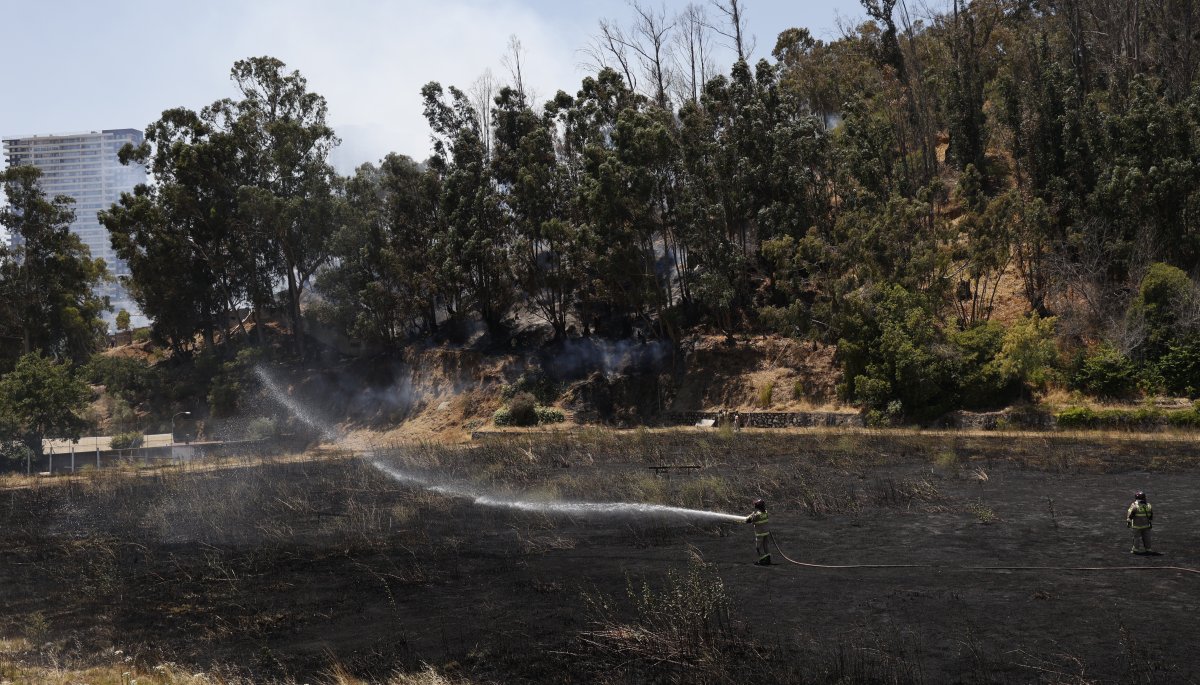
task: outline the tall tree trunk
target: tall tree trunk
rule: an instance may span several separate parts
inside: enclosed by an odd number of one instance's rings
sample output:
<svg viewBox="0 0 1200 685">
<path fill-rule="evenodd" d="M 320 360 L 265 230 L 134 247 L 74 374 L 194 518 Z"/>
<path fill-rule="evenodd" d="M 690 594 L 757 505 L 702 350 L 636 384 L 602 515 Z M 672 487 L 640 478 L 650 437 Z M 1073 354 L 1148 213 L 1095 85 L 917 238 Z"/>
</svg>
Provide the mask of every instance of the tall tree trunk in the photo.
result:
<svg viewBox="0 0 1200 685">
<path fill-rule="evenodd" d="M 301 359 L 305 358 L 306 352 L 300 308 L 300 296 L 299 289 L 293 269 L 289 266 L 287 274 L 289 297 L 289 312 L 291 320 L 296 353 Z"/>
<path fill-rule="evenodd" d="M 255 302 L 254 304 L 253 315 L 255 323 L 255 334 L 257 343 L 260 347 L 264 344 L 265 338 L 263 330 L 263 324 L 264 326 L 261 303 Z"/>
</svg>

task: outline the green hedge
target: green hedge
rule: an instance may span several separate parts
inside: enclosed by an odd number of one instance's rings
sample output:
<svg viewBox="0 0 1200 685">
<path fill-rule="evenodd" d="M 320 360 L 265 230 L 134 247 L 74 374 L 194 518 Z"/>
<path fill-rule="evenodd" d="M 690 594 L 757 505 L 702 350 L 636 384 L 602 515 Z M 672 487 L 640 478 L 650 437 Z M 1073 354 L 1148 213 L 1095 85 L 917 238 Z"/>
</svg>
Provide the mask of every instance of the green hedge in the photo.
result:
<svg viewBox="0 0 1200 685">
<path fill-rule="evenodd" d="M 140 447 L 143 443 L 143 435 L 135 431 L 117 434 L 112 437 L 111 446 L 114 449 L 127 449 Z"/>
<path fill-rule="evenodd" d="M 1200 429 L 1200 402 L 1196 402 L 1191 409 L 1178 411 L 1169 412 L 1167 416 L 1167 423 L 1173 427 L 1186 428 L 1195 428 Z"/>
<path fill-rule="evenodd" d="M 1200 407 L 1194 406 L 1189 409 L 1166 411 L 1155 408 L 1143 407 L 1132 409 L 1111 409 L 1095 410 L 1085 407 L 1069 407 L 1056 414 L 1057 427 L 1068 429 L 1123 429 L 1127 430 L 1158 427 L 1164 425 L 1182 428 L 1200 428 Z"/>
</svg>

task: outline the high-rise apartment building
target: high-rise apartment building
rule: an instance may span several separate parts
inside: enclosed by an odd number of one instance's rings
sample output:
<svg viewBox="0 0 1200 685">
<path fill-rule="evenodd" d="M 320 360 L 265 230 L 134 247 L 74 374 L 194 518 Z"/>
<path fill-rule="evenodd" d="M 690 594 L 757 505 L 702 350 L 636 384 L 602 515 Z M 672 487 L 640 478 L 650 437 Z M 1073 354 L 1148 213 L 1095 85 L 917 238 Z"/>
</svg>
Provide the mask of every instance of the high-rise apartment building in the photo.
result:
<svg viewBox="0 0 1200 685">
<path fill-rule="evenodd" d="M 119 200 L 120 193 L 132 191 L 137 184 L 145 183 L 147 176 L 144 168 L 138 165 L 123 166 L 119 161 L 117 153 L 127 142 L 138 146 L 143 140 L 143 133 L 134 129 L 116 129 L 97 132 L 10 138 L 2 141 L 7 166 L 32 165 L 42 170 L 41 185 L 47 196 L 65 195 L 74 198 L 75 220 L 70 227 L 89 249 L 92 256 L 104 259 L 111 274 L 118 278 L 129 275 L 128 266 L 113 253 L 107 230 L 99 223 L 97 214 Z M 101 286 L 98 294 L 109 297 L 114 310 L 105 317 L 111 324 L 116 312 L 126 309 L 135 323 L 140 324 L 145 321 L 132 298 L 117 282 Z"/>
</svg>

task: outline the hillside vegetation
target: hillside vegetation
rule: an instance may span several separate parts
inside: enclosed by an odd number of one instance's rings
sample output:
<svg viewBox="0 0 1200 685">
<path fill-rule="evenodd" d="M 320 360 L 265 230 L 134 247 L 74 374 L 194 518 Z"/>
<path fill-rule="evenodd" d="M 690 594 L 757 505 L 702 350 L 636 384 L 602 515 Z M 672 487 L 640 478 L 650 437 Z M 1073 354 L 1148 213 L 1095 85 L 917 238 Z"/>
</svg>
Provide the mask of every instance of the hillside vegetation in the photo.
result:
<svg viewBox="0 0 1200 685">
<path fill-rule="evenodd" d="M 432 155 L 421 163 L 394 153 L 340 178 L 328 163 L 337 135 L 327 122 L 328 103 L 295 71 L 271 56 L 240 60 L 230 73 L 239 94 L 195 111 L 177 106 L 147 126 L 145 145 L 121 151 L 123 162 L 146 164 L 155 179 L 101 214 L 164 358 L 161 398 L 132 413 L 160 426 L 177 410 L 230 415 L 255 358 L 284 356 L 303 367 L 344 364 L 346 356 L 404 358 L 406 346 L 444 346 L 496 353 L 563 352 L 580 339 L 665 346 L 658 371 L 676 373 L 698 336 L 723 336 L 732 344 L 769 334 L 834 352 L 834 401 L 865 409 L 878 422 L 928 420 L 954 409 L 990 409 L 1060 391 L 1103 400 L 1200 395 L 1200 299 L 1198 295 L 1200 179 L 1200 8 L 1184 0 L 973 0 L 924 13 L 895 0 L 862 0 L 868 20 L 828 43 L 797 27 L 779 34 L 768 59 L 746 60 L 746 6 L 726 0 L 675 15 L 634 3 L 627 21 L 604 21 L 593 50 L 595 74 L 537 101 L 520 77 L 524 52 L 514 39 L 511 79 L 423 87 L 423 110 L 433 132 Z M 79 435 L 88 394 L 79 372 L 99 346 L 99 303 L 88 293 L 105 272 L 67 232 L 70 202 L 41 195 L 34 168 L 5 172 L 9 205 L 0 222 L 25 240 L 7 253 L 0 272 L 3 367 L 23 379 L 1 387 L 5 434 L 34 448 L 44 435 Z M 717 69 L 709 47 L 727 37 L 737 58 Z M 20 389 L 54 387 L 52 408 Z"/>
</svg>

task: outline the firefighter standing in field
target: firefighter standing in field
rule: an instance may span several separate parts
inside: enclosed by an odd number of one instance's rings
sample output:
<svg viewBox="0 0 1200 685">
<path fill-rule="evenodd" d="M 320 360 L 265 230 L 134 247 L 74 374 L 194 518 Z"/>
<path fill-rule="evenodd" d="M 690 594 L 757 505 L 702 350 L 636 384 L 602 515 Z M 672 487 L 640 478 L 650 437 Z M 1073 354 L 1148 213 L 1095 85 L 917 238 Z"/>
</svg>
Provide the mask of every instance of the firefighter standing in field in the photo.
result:
<svg viewBox="0 0 1200 685">
<path fill-rule="evenodd" d="M 1152 507 L 1147 501 L 1145 493 L 1140 491 L 1135 494 L 1134 500 L 1127 510 L 1127 525 L 1133 530 L 1134 542 L 1130 552 L 1134 554 L 1151 554 Z"/>
<path fill-rule="evenodd" d="M 771 557 L 768 546 L 770 539 L 770 534 L 768 528 L 768 514 L 766 510 L 766 502 L 762 499 L 758 499 L 753 502 L 754 511 L 746 517 L 745 522 L 754 526 L 756 551 L 760 558 L 754 563 L 757 565 L 771 565 Z"/>
</svg>

